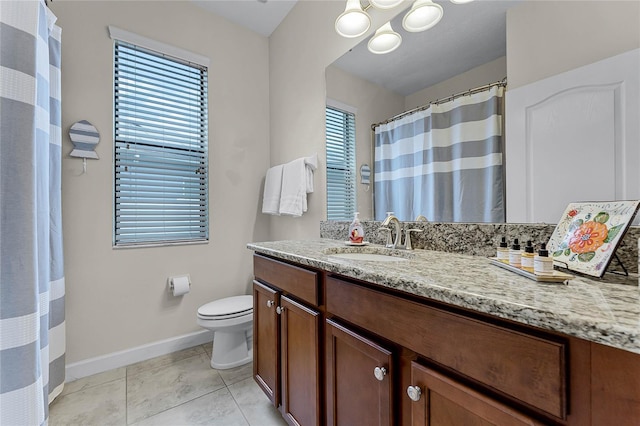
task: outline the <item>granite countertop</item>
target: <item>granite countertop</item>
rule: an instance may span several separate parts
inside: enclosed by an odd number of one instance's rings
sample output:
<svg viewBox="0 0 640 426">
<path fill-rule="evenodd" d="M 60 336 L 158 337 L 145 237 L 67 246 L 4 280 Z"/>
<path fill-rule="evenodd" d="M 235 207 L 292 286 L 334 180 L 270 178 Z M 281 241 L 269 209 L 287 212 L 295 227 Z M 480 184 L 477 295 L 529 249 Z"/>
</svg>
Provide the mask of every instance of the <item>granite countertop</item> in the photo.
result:
<svg viewBox="0 0 640 426">
<path fill-rule="evenodd" d="M 354 261 L 333 257 L 327 253 L 342 250 L 346 247 L 344 242 L 330 239 L 315 239 L 248 243 L 247 247 L 255 252 L 317 268 L 457 306 L 622 349 L 640 354 L 640 291 L 637 285 L 628 285 L 591 280 L 583 277 L 576 277 L 565 284 L 537 282 L 491 264 L 488 258 L 426 250 L 400 251 L 399 255 L 410 257 L 407 261 L 389 262 Z M 374 244 L 356 248 L 362 251 L 374 252 L 385 247 Z"/>
</svg>

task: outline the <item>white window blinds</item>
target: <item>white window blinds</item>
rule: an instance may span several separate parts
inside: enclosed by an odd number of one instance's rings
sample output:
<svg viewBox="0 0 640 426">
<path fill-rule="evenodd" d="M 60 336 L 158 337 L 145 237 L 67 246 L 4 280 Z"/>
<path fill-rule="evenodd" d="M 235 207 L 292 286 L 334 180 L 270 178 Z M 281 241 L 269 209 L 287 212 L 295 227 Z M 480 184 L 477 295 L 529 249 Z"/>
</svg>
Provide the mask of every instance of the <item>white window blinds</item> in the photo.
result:
<svg viewBox="0 0 640 426">
<path fill-rule="evenodd" d="M 207 71 L 205 67 L 174 58 L 131 44 L 116 40 L 114 60 L 115 126 L 114 246 L 122 246 L 207 241 L 208 235 Z"/>
<path fill-rule="evenodd" d="M 332 107 L 326 107 L 326 146 L 327 190 L 327 220 L 352 220 L 356 205 L 355 184 L 355 115 Z"/>
</svg>

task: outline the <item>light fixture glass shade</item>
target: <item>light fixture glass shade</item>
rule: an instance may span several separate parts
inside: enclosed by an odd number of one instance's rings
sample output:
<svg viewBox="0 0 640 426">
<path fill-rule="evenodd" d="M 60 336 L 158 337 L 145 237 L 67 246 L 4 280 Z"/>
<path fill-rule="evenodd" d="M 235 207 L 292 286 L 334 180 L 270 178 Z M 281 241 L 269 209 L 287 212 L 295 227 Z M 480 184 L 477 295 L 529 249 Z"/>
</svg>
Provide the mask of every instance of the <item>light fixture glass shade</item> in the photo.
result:
<svg viewBox="0 0 640 426">
<path fill-rule="evenodd" d="M 452 3 L 457 4 L 462 4 L 469 3 L 475 0 L 450 0 Z"/>
<path fill-rule="evenodd" d="M 369 41 L 367 46 L 369 51 L 375 54 L 383 54 L 391 52 L 399 47 L 402 41 L 402 38 L 399 33 L 395 32 L 392 28 L 390 22 L 387 22 L 375 32 L 375 34 Z"/>
<path fill-rule="evenodd" d="M 371 21 L 367 13 L 363 11 L 359 0 L 347 0 L 347 4 L 344 12 L 336 19 L 335 26 L 336 32 L 340 35 L 347 38 L 354 38 L 362 35 L 370 28 Z"/>
<path fill-rule="evenodd" d="M 393 8 L 397 6 L 403 2 L 403 0 L 369 0 L 369 3 L 374 7 L 378 9 L 389 9 Z"/>
<path fill-rule="evenodd" d="M 433 27 L 439 22 L 443 15 L 443 8 L 438 4 L 434 3 L 430 0 L 416 0 L 409 11 L 403 18 L 403 28 L 409 32 L 418 32 L 426 30 Z"/>
</svg>

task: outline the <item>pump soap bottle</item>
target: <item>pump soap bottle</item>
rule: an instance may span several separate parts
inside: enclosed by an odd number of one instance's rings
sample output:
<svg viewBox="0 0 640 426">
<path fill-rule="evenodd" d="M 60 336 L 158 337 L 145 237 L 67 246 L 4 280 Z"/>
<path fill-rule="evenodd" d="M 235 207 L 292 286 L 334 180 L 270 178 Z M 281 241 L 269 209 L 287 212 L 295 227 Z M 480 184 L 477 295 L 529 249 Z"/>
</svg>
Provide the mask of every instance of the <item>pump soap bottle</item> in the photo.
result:
<svg viewBox="0 0 640 426">
<path fill-rule="evenodd" d="M 362 244 L 364 241 L 364 230 L 362 225 L 359 220 L 359 212 L 355 212 L 353 221 L 349 228 L 349 242 L 352 244 Z"/>
</svg>

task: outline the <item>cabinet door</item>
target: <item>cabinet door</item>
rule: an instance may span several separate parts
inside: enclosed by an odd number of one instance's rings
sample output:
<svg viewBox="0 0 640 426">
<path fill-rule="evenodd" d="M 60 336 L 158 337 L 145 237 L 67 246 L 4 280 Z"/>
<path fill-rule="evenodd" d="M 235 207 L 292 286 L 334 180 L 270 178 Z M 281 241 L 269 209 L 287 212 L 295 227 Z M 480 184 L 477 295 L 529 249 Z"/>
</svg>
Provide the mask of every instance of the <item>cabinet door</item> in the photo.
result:
<svg viewBox="0 0 640 426">
<path fill-rule="evenodd" d="M 253 285 L 254 305 L 254 329 L 253 340 L 254 358 L 253 371 L 255 380 L 267 395 L 277 408 L 280 401 L 280 390 L 279 349 L 280 337 L 276 309 L 279 304 L 279 293 L 271 288 L 254 281 Z"/>
<path fill-rule="evenodd" d="M 412 386 L 406 391 L 414 402 L 411 407 L 412 426 L 458 426 L 462 425 L 473 426 L 498 425 L 502 426 L 521 425 L 535 425 L 540 423 L 514 410 L 438 373 L 412 361 L 411 368 Z"/>
<path fill-rule="evenodd" d="M 282 405 L 281 410 L 285 419 L 289 424 L 296 425 L 311 426 L 320 424 L 320 382 L 319 373 L 320 369 L 319 346 L 319 313 L 300 304 L 282 295 L 280 304 L 281 320 L 281 335 Z"/>
<path fill-rule="evenodd" d="M 391 352 L 358 334 L 330 320 L 327 320 L 325 330 L 326 335 L 327 425 L 366 425 L 370 426 L 381 425 L 393 425 L 392 399 L 392 390 L 393 384 Z"/>
</svg>

